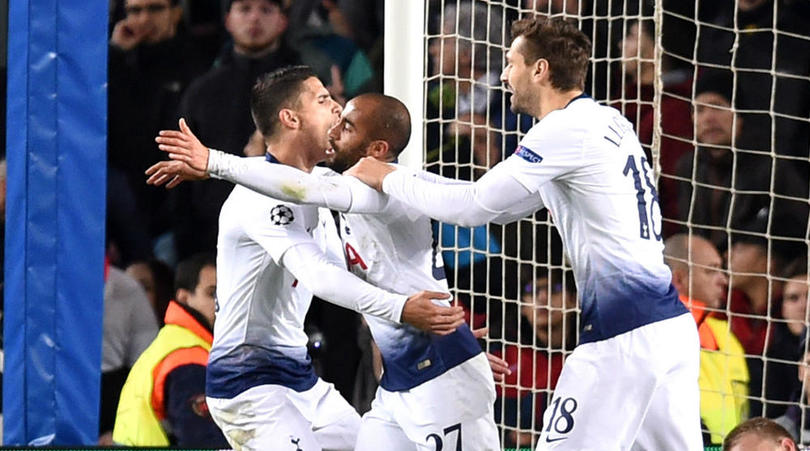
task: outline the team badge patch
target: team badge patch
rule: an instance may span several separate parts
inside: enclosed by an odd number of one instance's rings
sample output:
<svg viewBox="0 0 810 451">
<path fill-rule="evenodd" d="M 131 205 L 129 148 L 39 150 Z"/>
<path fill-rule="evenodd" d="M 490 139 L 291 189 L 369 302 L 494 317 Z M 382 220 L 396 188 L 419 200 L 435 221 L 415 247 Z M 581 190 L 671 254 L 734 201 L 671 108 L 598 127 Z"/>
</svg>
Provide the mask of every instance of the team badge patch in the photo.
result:
<svg viewBox="0 0 810 451">
<path fill-rule="evenodd" d="M 289 206 L 285 205 L 277 205 L 271 209 L 270 215 L 272 224 L 275 225 L 285 226 L 294 222 L 294 216 L 293 212 Z"/>
</svg>

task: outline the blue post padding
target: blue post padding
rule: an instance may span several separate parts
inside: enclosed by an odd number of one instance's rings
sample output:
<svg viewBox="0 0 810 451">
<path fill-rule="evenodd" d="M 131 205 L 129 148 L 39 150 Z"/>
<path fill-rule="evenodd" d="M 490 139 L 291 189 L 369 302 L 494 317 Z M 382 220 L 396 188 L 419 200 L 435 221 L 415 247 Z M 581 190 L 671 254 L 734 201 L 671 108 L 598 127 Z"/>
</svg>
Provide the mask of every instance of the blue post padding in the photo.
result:
<svg viewBox="0 0 810 451">
<path fill-rule="evenodd" d="M 107 2 L 87 2 L 79 0 L 31 0 L 27 2 L 9 2 L 8 134 L 7 143 L 8 175 L 5 286 L 5 371 L 3 385 L 4 445 L 91 445 L 97 442 L 103 308 L 104 236 L 106 185 L 106 162 Z"/>
</svg>

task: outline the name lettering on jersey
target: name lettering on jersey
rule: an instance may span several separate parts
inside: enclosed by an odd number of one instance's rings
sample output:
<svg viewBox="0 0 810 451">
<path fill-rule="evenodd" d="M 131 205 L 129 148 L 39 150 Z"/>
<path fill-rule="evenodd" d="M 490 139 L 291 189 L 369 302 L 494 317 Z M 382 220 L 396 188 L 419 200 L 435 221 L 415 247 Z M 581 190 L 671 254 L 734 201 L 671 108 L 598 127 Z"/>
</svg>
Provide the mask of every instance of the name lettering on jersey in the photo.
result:
<svg viewBox="0 0 810 451">
<path fill-rule="evenodd" d="M 429 359 L 427 359 L 422 361 L 417 364 L 417 369 L 420 370 L 430 367 L 432 364 L 431 360 Z"/>
<path fill-rule="evenodd" d="M 355 265 L 359 265 L 363 270 L 367 270 L 368 268 L 366 264 L 361 257 L 353 247 L 349 243 L 345 243 L 345 250 L 347 258 L 347 263 L 350 268 Z"/>
<path fill-rule="evenodd" d="M 286 205 L 280 204 L 272 208 L 270 212 L 270 219 L 272 224 L 278 226 L 285 226 L 290 224 L 294 222 L 294 215 L 292 209 Z"/>
<path fill-rule="evenodd" d="M 623 137 L 628 131 L 632 130 L 632 126 L 626 119 L 622 117 L 617 116 L 612 118 L 613 124 L 608 125 L 609 132 L 603 138 L 607 140 L 618 147 L 622 141 Z"/>
<path fill-rule="evenodd" d="M 518 156 L 531 163 L 539 163 L 544 159 L 531 150 L 521 145 L 519 145 L 514 154 Z"/>
</svg>

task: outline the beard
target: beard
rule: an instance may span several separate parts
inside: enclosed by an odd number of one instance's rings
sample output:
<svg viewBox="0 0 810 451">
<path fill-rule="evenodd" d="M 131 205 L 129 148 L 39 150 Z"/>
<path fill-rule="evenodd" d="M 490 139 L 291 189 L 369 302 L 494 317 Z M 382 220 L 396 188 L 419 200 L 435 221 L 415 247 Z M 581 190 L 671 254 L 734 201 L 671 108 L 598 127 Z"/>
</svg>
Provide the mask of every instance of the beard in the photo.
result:
<svg viewBox="0 0 810 451">
<path fill-rule="evenodd" d="M 364 154 L 362 150 L 366 148 L 366 145 L 357 146 L 351 149 L 342 149 L 335 147 L 333 143 L 329 142 L 334 150 L 334 154 L 332 156 L 326 163 L 327 167 L 338 173 L 342 173 L 357 163 Z"/>
</svg>

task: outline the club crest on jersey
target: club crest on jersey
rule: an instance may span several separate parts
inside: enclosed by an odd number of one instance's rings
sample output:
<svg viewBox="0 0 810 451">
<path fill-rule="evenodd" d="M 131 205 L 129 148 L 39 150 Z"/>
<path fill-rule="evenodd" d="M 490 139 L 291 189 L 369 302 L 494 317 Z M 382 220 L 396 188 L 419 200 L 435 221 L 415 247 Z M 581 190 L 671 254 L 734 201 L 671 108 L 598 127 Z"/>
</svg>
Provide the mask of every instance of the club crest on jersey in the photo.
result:
<svg viewBox="0 0 810 451">
<path fill-rule="evenodd" d="M 285 226 L 294 222 L 294 216 L 293 212 L 289 206 L 281 204 L 283 205 L 277 205 L 271 209 L 270 214 L 271 224 L 279 226 Z"/>
<path fill-rule="evenodd" d="M 523 146 L 519 146 L 514 153 L 516 155 L 531 163 L 539 163 L 544 159 L 535 153 L 531 150 Z"/>
</svg>

